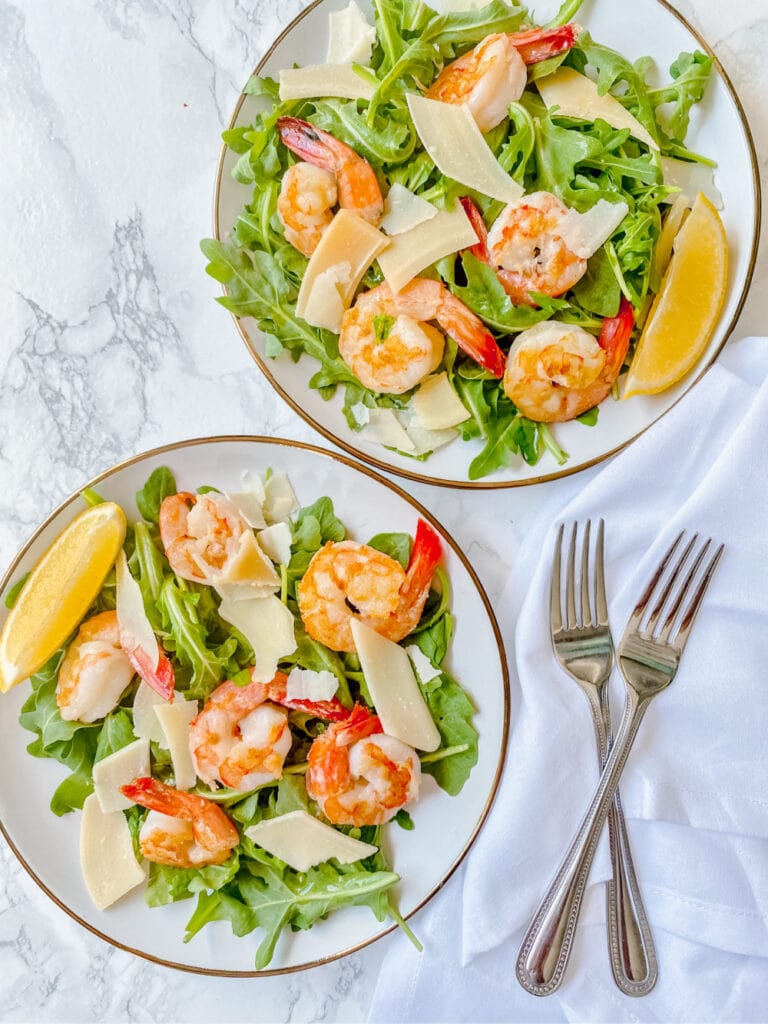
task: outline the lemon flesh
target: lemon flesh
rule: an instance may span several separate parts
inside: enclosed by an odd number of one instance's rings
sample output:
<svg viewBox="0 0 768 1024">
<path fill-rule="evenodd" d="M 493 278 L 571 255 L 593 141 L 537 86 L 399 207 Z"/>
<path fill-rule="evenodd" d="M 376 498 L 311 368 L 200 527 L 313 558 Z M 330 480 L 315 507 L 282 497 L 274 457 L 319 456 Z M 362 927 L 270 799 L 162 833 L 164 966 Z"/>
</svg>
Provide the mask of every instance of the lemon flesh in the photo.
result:
<svg viewBox="0 0 768 1024">
<path fill-rule="evenodd" d="M 4 624 L 0 638 L 0 692 L 4 692 L 34 673 L 52 656 L 77 626 L 100 591 L 124 541 L 127 520 L 121 508 L 112 502 L 104 502 L 85 510 L 73 519 L 42 556 L 33 568 Z"/>
<path fill-rule="evenodd" d="M 689 216 L 675 239 L 673 255 L 641 336 L 626 379 L 623 398 L 663 391 L 677 382 L 693 368 L 704 352 L 712 336 L 724 303 L 728 273 L 728 246 L 724 227 L 717 210 L 703 194 L 699 192 Z"/>
</svg>

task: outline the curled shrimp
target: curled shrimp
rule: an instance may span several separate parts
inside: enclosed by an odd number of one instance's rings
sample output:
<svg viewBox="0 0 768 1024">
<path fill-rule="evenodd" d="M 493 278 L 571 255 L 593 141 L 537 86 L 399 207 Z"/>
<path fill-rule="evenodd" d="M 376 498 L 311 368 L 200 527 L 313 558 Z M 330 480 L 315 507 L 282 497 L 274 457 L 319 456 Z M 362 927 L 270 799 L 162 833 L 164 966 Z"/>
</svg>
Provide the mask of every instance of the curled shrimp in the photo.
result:
<svg viewBox="0 0 768 1024">
<path fill-rule="evenodd" d="M 102 718 L 115 708 L 134 675 L 134 668 L 120 643 L 120 633 L 116 611 L 106 611 L 88 619 L 82 623 L 59 668 L 56 697 L 61 716 L 64 720 L 90 723 Z"/>
<path fill-rule="evenodd" d="M 153 862 L 185 868 L 199 867 L 207 864 L 216 865 L 224 863 L 240 840 L 237 829 L 221 808 L 205 798 L 172 788 L 151 777 L 141 777 L 121 787 L 121 791 L 128 799 L 151 810 L 140 829 L 139 840 L 141 852 L 144 858 Z"/>
<path fill-rule="evenodd" d="M 419 520 L 407 573 L 395 559 L 369 546 L 350 541 L 329 542 L 314 555 L 296 591 L 301 618 L 309 635 L 332 650 L 350 652 L 356 651 L 350 623 L 352 618 L 358 619 L 386 638 L 398 642 L 414 630 L 419 622 L 441 552 L 439 537 L 425 521 Z"/>
<path fill-rule="evenodd" d="M 571 420 L 599 404 L 607 397 L 622 367 L 628 348 L 634 321 L 632 305 L 623 298 L 618 315 L 604 321 L 599 340 L 580 328 L 553 321 L 542 322 L 520 334 L 510 348 L 504 379 L 504 391 L 525 417 L 540 422 L 558 422 Z"/>
<path fill-rule="evenodd" d="M 369 291 L 360 294 L 352 307 L 344 313 L 339 341 L 339 353 L 365 387 L 386 394 L 400 394 L 414 387 L 440 364 L 444 349 L 444 335 L 428 323 L 435 320 L 442 330 L 451 336 L 462 350 L 499 379 L 503 374 L 504 355 L 493 337 L 475 314 L 440 282 L 424 278 L 416 278 L 395 294 L 386 282 Z"/>
<path fill-rule="evenodd" d="M 198 776 L 212 788 L 219 783 L 236 790 L 246 791 L 280 778 L 285 760 L 292 743 L 286 707 L 298 708 L 321 718 L 342 720 L 350 713 L 338 700 L 319 702 L 302 700 L 290 701 L 287 696 L 287 677 L 279 673 L 267 684 L 253 682 L 241 688 L 231 681 L 224 682 L 214 690 L 203 708 L 190 724 L 190 751 Z"/>
<path fill-rule="evenodd" d="M 277 127 L 282 141 L 289 149 L 311 165 L 329 173 L 335 181 L 336 197 L 325 209 L 330 210 L 337 198 L 339 206 L 353 211 L 365 220 L 376 225 L 383 214 L 384 202 L 376 175 L 370 164 L 350 147 L 330 134 L 306 121 L 290 116 L 278 118 Z M 301 177 L 283 181 L 278 209 L 279 215 L 283 223 L 301 243 L 300 245 L 286 233 L 286 238 L 306 255 L 311 255 L 322 233 L 322 217 L 326 226 L 332 219 L 321 212 L 320 206 L 331 194 L 329 179 L 308 179 L 308 172 L 295 172 Z M 297 181 L 302 190 L 307 181 L 311 181 L 311 193 L 304 196 L 296 188 Z M 307 207 L 311 203 L 313 209 L 312 218 L 307 217 Z"/>
<path fill-rule="evenodd" d="M 379 719 L 361 706 L 356 706 L 345 722 L 334 724 L 314 740 L 309 752 L 306 785 L 309 796 L 319 804 L 328 820 L 335 824 L 378 825 L 390 820 L 404 805 L 418 797 L 421 774 L 421 765 L 416 751 L 399 740 L 383 733 Z"/>
<path fill-rule="evenodd" d="M 536 29 L 512 34 L 498 33 L 487 36 L 471 50 L 445 67 L 426 93 L 428 97 L 447 103 L 467 105 L 481 131 L 485 133 L 497 126 L 507 114 L 510 104 L 520 99 L 527 83 L 527 65 L 541 61 L 570 49 L 574 45 L 580 30 L 577 25 L 571 24 L 553 29 Z"/>
<path fill-rule="evenodd" d="M 211 493 L 197 496 L 184 491 L 164 498 L 159 511 L 159 525 L 161 538 L 170 566 L 179 577 L 196 582 L 210 582 L 218 573 L 222 573 L 239 551 L 240 539 L 250 529 L 231 501 L 222 495 Z"/>
<path fill-rule="evenodd" d="M 311 256 L 317 246 L 324 231 L 333 219 L 333 209 L 337 201 L 337 188 L 335 176 L 328 170 L 308 162 L 300 162 L 288 168 L 282 180 L 277 206 L 278 214 L 283 226 L 286 240 L 306 256 Z"/>
</svg>

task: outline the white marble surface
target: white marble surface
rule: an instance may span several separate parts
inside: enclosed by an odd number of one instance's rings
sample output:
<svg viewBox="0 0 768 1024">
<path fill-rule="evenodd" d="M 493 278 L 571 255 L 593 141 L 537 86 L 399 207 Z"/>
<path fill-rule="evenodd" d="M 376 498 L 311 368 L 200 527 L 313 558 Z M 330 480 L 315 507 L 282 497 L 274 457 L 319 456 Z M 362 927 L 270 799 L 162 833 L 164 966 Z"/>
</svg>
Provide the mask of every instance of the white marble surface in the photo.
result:
<svg viewBox="0 0 768 1024">
<path fill-rule="evenodd" d="M 0 0 L 0 324 L 0 570 L 45 515 L 88 478 L 132 453 L 181 438 L 220 433 L 266 433 L 317 442 L 317 438 L 265 384 L 223 310 L 213 302 L 218 286 L 204 274 L 197 241 L 209 233 L 212 186 L 220 132 L 244 80 L 270 41 L 303 5 L 299 0 L 10 0 Z M 47 899 L 0 840 L 0 1019 L 5 1021 L 352 1020 L 364 1019 L 387 939 L 346 960 L 300 974 L 252 981 L 198 978 L 144 963 L 86 934 Z M 763 0 L 680 0 L 678 7 L 713 45 L 741 95 L 756 139 L 764 185 L 768 176 L 768 65 L 768 14 Z M 497 597 L 519 536 L 554 484 L 525 490 L 464 494 L 414 486 L 414 491 L 464 544 L 492 598 Z M 734 337 L 768 332 L 766 229 L 755 283 Z"/>
</svg>

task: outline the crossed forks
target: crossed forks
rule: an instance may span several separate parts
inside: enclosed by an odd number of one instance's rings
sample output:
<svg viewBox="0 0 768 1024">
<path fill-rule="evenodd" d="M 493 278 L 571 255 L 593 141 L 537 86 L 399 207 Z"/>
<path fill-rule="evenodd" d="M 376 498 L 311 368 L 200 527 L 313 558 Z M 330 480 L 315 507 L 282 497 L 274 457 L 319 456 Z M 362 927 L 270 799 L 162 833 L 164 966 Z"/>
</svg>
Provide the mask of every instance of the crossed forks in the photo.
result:
<svg viewBox="0 0 768 1024">
<path fill-rule="evenodd" d="M 520 984 L 533 995 L 547 995 L 559 988 L 568 962 L 583 897 L 599 836 L 608 817 L 612 870 L 607 897 L 611 966 L 617 985 L 628 995 L 639 996 L 651 991 L 659 972 L 653 940 L 638 886 L 618 793 L 619 779 L 643 717 L 652 698 L 672 683 L 698 610 L 724 548 L 721 544 L 701 570 L 712 541 L 704 541 L 689 561 L 699 541 L 698 534 L 691 539 L 667 573 L 686 531 L 680 533 L 659 563 L 628 622 L 619 645 L 618 661 L 626 686 L 625 709 L 615 742 L 612 746 L 607 687 L 615 656 L 608 619 L 604 567 L 604 523 L 598 526 L 595 563 L 590 574 L 590 522 L 586 524 L 582 544 L 578 610 L 575 566 L 577 527 L 573 526 L 565 583 L 565 620 L 561 602 L 561 569 L 564 526 L 558 531 L 551 583 L 550 619 L 554 652 L 562 667 L 577 681 L 589 700 L 603 773 L 591 803 L 557 873 L 541 901 L 526 932 L 517 958 L 516 973 Z M 656 602 L 646 619 L 649 607 L 654 598 Z"/>
</svg>

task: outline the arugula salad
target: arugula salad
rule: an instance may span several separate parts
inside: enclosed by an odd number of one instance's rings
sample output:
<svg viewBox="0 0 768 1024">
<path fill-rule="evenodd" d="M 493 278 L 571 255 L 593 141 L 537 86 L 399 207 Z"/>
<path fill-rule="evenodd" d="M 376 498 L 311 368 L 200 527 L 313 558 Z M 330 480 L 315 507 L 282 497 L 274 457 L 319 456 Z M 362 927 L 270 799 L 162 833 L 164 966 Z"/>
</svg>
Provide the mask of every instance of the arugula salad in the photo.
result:
<svg viewBox="0 0 768 1024">
<path fill-rule="evenodd" d="M 618 377 L 629 364 L 672 252 L 672 239 L 698 192 L 710 188 L 712 161 L 685 146 L 692 107 L 704 96 L 713 60 L 702 52 L 680 53 L 660 87 L 651 56 L 633 62 L 591 37 L 588 27 L 574 23 L 583 0 L 567 0 L 548 26 L 535 26 L 525 6 L 498 0 L 468 10 L 440 14 L 423 2 L 372 0 L 372 25 L 354 2 L 331 16 L 327 64 L 282 70 L 279 80 L 254 75 L 243 90 L 260 101 L 254 123 L 224 131 L 224 143 L 239 156 L 232 175 L 253 190 L 227 241 L 203 240 L 208 272 L 226 288 L 220 302 L 237 317 L 253 317 L 267 337 L 266 356 L 310 357 L 318 365 L 308 384 L 327 400 L 342 388 L 345 420 L 361 437 L 420 460 L 454 439 L 475 442 L 469 477 L 478 480 L 520 458 L 533 465 L 546 453 L 560 464 L 568 459 L 551 424 L 574 419 L 594 428 L 602 400 L 618 396 Z"/>
<path fill-rule="evenodd" d="M 300 507 L 286 474 L 244 472 L 241 490 L 224 493 L 208 486 L 181 492 L 169 467 L 156 468 L 135 498 L 142 520 L 129 524 L 115 563 L 77 630 L 31 679 L 32 692 L 21 709 L 20 724 L 34 735 L 28 753 L 58 761 L 70 771 L 54 792 L 49 807 L 58 816 L 81 811 L 81 864 L 87 889 L 100 910 L 142 885 L 148 907 L 194 900 L 184 937 L 187 942 L 209 921 L 228 921 L 237 937 L 259 930 L 255 967 L 267 967 L 283 929 L 307 929 L 344 905 L 367 905 L 379 921 L 391 917 L 410 935 L 391 895 L 398 878 L 382 847 L 383 831 L 418 827 L 418 794 L 423 774 L 452 796 L 460 792 L 478 758 L 473 702 L 445 667 L 453 629 L 449 582 L 442 568 L 440 539 L 428 523 L 418 519 L 414 535 L 384 532 L 361 543 L 351 540 L 329 496 Z M 111 505 L 89 489 L 82 494 L 88 506 Z M 22 581 L 8 593 L 11 608 L 24 585 Z"/>
</svg>

